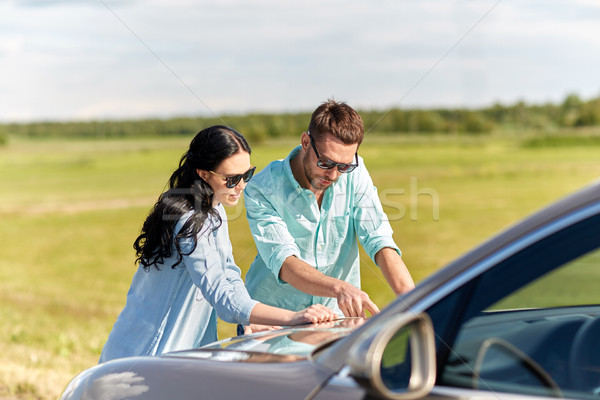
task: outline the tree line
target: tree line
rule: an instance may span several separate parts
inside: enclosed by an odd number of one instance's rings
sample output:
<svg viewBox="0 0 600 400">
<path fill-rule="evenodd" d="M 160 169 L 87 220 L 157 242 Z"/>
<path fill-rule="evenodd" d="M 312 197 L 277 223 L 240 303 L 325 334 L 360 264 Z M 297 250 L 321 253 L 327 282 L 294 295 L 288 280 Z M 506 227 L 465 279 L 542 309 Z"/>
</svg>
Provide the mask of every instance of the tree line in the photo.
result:
<svg viewBox="0 0 600 400">
<path fill-rule="evenodd" d="M 522 102 L 510 105 L 504 105 L 497 103 L 492 106 L 478 109 L 407 109 L 395 108 L 388 110 L 358 110 L 364 121 L 366 131 L 388 134 L 403 133 L 431 134 L 436 133 L 477 135 L 498 131 L 544 131 L 565 128 L 576 128 L 600 125 L 600 97 L 589 100 L 582 100 L 578 95 L 570 94 L 559 104 L 528 105 Z M 307 129 L 310 113 L 306 112 L 295 113 L 227 115 L 216 117 L 181 117 L 165 119 L 115 120 L 58 122 L 54 121 L 0 124 L 0 145 L 10 136 L 29 138 L 82 138 L 99 139 L 103 138 L 192 135 L 204 127 L 217 124 L 222 124 L 230 126 L 241 132 L 253 142 L 259 142 L 264 139 L 288 136 L 294 136 Z"/>
</svg>

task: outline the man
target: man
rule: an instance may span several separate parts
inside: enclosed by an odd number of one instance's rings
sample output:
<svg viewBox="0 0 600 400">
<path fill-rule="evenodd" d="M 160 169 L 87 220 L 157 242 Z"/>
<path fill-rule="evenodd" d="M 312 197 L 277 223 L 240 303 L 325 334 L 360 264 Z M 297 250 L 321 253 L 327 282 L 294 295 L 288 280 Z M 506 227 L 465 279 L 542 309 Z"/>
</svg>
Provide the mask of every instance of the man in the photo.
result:
<svg viewBox="0 0 600 400">
<path fill-rule="evenodd" d="M 251 297 L 264 303 L 293 310 L 298 310 L 317 303 L 324 304 L 349 316 L 366 317 L 365 310 L 375 315 L 380 310 L 360 288 L 360 264 L 357 240 L 380 268 L 390 287 L 398 295 L 411 290 L 415 285 L 401 258 L 401 254 L 392 237 L 392 230 L 382 207 L 371 179 L 357 150 L 364 137 L 363 121 L 356 111 L 346 104 L 328 100 L 314 111 L 307 131 L 301 134 L 301 145 L 292 150 L 286 159 L 272 162 L 249 182 L 245 190 L 245 203 L 250 227 L 258 252 L 245 278 Z"/>
</svg>

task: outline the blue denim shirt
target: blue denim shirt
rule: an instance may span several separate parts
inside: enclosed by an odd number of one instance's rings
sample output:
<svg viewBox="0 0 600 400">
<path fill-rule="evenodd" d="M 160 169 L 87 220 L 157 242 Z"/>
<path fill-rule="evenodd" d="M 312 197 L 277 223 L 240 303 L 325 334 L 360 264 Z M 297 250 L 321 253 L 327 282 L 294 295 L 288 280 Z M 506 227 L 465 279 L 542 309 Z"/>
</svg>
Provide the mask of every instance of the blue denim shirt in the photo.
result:
<svg viewBox="0 0 600 400">
<path fill-rule="evenodd" d="M 257 302 L 251 299 L 241 278 L 240 270 L 234 263 L 224 207 L 220 204 L 217 209 L 222 219 L 221 227 L 211 232 L 214 220 L 207 220 L 197 239 L 197 246 L 191 254 L 183 257 L 182 263 L 175 268 L 171 268 L 177 258 L 176 251 L 159 266 L 159 271 L 153 265 L 147 270 L 140 266 L 134 275 L 125 306 L 118 318 L 103 349 L 100 362 L 128 356 L 154 355 L 172 351 L 198 347 L 217 340 L 217 317 L 232 323 L 248 324 L 251 311 Z M 176 225 L 175 232 L 179 231 L 192 212 L 182 217 Z M 190 241 L 182 242 L 184 252 L 190 249 Z"/>
<path fill-rule="evenodd" d="M 290 162 L 300 151 L 299 145 L 285 159 L 272 162 L 249 182 L 245 190 L 245 203 L 250 229 L 256 244 L 258 253 L 245 278 L 251 297 L 264 303 L 292 310 L 298 310 L 317 303 L 324 304 L 337 311 L 341 315 L 335 298 L 313 296 L 302 292 L 279 279 L 279 272 L 285 259 L 290 256 L 295 256 L 309 264 L 324 274 L 350 283 L 360 289 L 360 266 L 358 241 L 372 260 L 380 249 L 388 247 L 400 252 L 393 239 L 391 226 L 384 212 L 375 187 L 361 157 L 359 157 L 359 167 L 350 173 L 344 174 L 326 190 L 320 208 L 312 191 L 301 187 L 292 174 Z"/>
</svg>

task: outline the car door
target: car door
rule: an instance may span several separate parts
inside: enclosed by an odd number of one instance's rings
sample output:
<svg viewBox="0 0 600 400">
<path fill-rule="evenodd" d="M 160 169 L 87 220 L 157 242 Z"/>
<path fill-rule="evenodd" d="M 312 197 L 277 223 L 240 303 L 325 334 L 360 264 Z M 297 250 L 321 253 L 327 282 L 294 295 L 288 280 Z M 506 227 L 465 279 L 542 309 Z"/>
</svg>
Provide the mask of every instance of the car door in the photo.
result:
<svg viewBox="0 0 600 400">
<path fill-rule="evenodd" d="M 462 276 L 463 282 L 454 290 L 426 310 L 433 322 L 436 337 L 437 359 L 437 380 L 432 395 L 459 397 L 489 397 L 500 398 L 509 393 L 522 395 L 597 399 L 600 395 L 600 225 L 599 206 L 595 205 L 565 216 L 517 240 L 473 267 Z"/>
</svg>

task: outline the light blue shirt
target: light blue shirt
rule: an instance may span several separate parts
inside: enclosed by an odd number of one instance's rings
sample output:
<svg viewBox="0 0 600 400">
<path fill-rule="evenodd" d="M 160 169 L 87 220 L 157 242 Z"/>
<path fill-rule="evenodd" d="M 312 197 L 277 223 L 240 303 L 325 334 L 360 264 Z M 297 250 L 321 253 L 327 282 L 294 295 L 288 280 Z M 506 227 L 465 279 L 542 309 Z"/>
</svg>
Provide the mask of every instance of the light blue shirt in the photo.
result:
<svg viewBox="0 0 600 400">
<path fill-rule="evenodd" d="M 209 218 L 198 236 L 196 249 L 189 255 L 184 255 L 182 263 L 175 268 L 171 268 L 178 256 L 174 247 L 172 256 L 159 265 L 160 271 L 153 266 L 146 270 L 140 265 L 134 275 L 125 306 L 118 318 L 103 349 L 100 362 L 128 356 L 154 355 L 172 351 L 198 347 L 217 340 L 217 316 L 227 322 L 248 324 L 251 312 L 257 301 L 251 299 L 241 278 L 241 271 L 234 263 L 228 231 L 227 217 L 223 208 L 221 204 L 217 208 L 222 220 L 221 227 L 211 232 L 215 221 Z M 177 234 L 192 212 L 181 217 L 174 230 Z M 192 240 L 182 241 L 183 253 L 189 252 Z"/>
<path fill-rule="evenodd" d="M 392 237 L 392 229 L 383 210 L 374 185 L 361 157 L 359 157 L 359 167 L 350 173 L 340 175 L 339 179 L 326 190 L 320 208 L 312 191 L 301 187 L 292 174 L 290 160 L 297 156 L 300 149 L 299 145 L 285 159 L 272 162 L 249 182 L 245 190 L 245 202 L 250 229 L 256 244 L 258 253 L 244 279 L 251 297 L 264 303 L 292 310 L 299 310 L 318 303 L 327 305 L 341 315 L 335 298 L 314 296 L 300 291 L 279 279 L 279 272 L 285 259 L 293 255 L 327 275 L 350 283 L 360 289 L 360 266 L 358 241 L 372 260 L 380 249 L 390 246 L 401 254 Z"/>
</svg>

